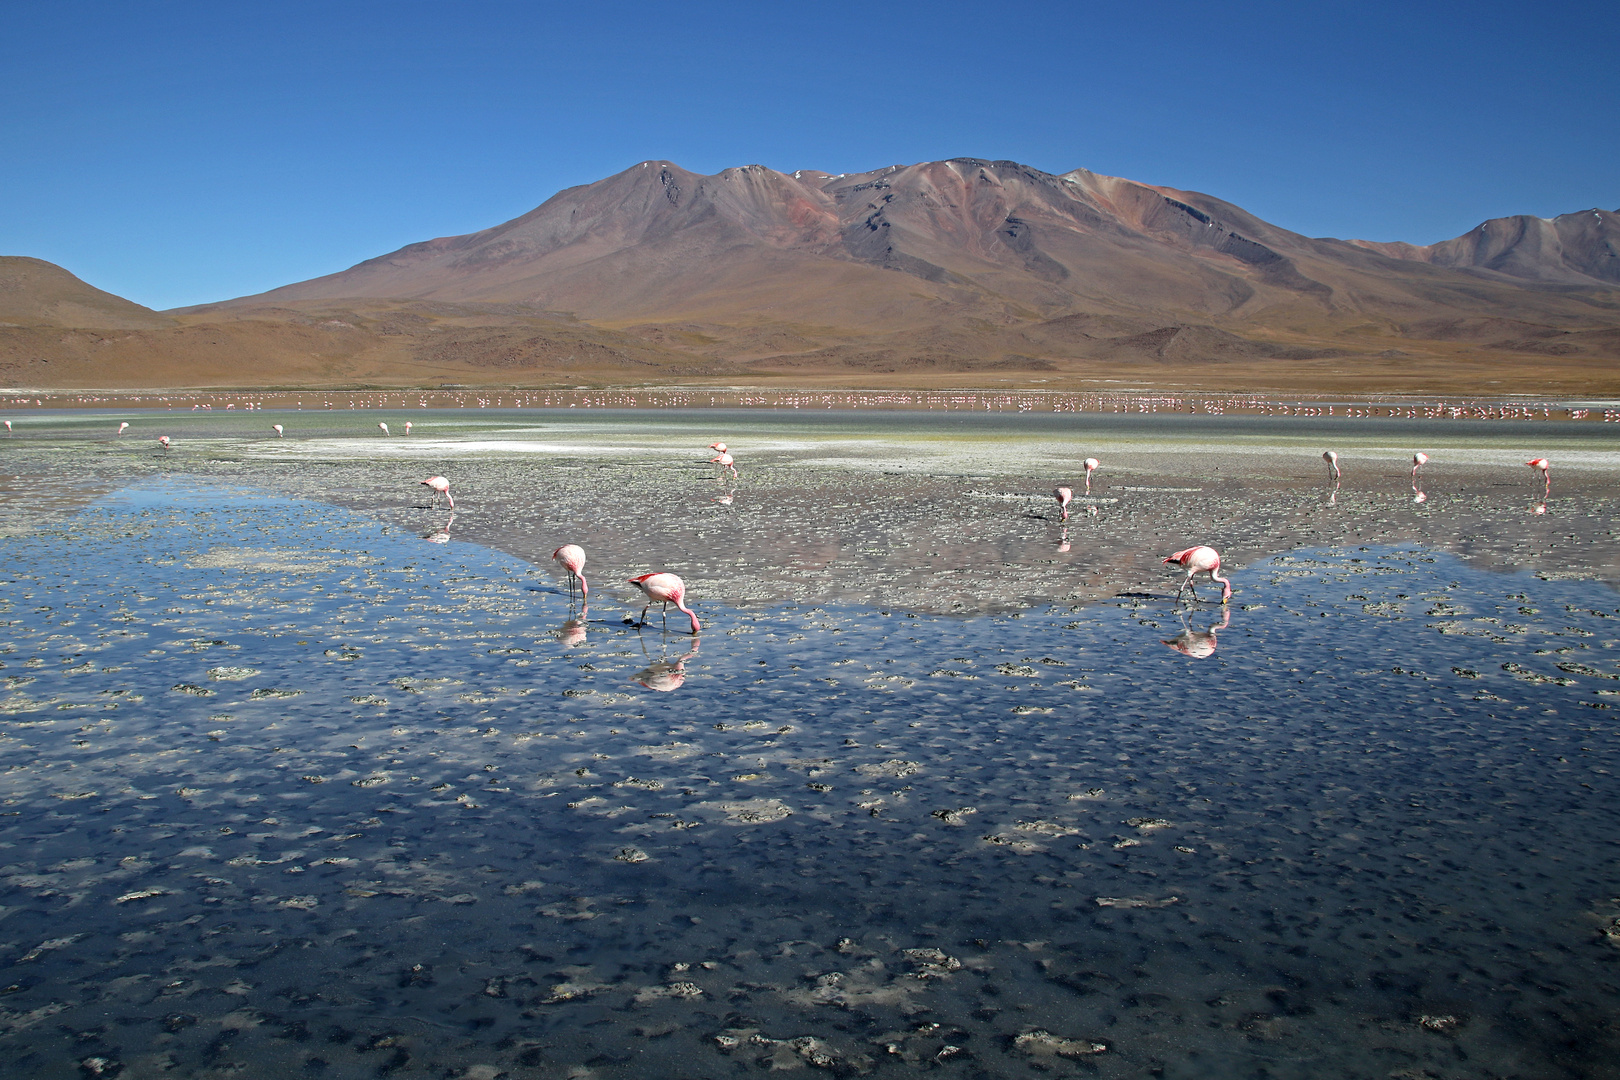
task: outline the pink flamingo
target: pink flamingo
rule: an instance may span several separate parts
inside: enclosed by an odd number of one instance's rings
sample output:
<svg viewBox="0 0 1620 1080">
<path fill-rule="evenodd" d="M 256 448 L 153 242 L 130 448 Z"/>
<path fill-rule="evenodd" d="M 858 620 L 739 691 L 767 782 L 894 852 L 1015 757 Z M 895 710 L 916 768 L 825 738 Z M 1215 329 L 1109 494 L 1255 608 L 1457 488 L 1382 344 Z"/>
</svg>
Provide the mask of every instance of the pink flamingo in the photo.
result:
<svg viewBox="0 0 1620 1080">
<path fill-rule="evenodd" d="M 724 442 L 717 442 L 709 444 L 709 448 L 716 450 L 718 452 L 723 453 L 727 451 L 728 447 Z"/>
<path fill-rule="evenodd" d="M 161 447 L 166 450 L 170 449 L 171 443 L 170 436 L 164 435 L 158 438 L 158 441 Z"/>
<path fill-rule="evenodd" d="M 1341 474 L 1338 462 L 1338 455 L 1333 451 L 1329 450 L 1324 452 L 1321 456 L 1327 465 L 1336 488 L 1340 481 Z"/>
<path fill-rule="evenodd" d="M 5 420 L 4 425 L 8 433 L 8 436 L 13 436 L 14 434 L 11 420 Z"/>
<path fill-rule="evenodd" d="M 408 436 L 411 432 L 412 426 L 412 422 L 408 421 L 404 425 L 405 434 Z"/>
<path fill-rule="evenodd" d="M 570 595 L 572 601 L 574 581 L 578 581 L 582 597 L 588 601 L 588 584 L 583 574 L 586 557 L 584 550 L 579 545 L 567 544 L 560 547 L 553 552 L 552 558 L 569 575 Z"/>
<path fill-rule="evenodd" d="M 280 424 L 272 424 L 272 430 L 277 434 L 278 438 L 284 438 L 284 427 Z"/>
<path fill-rule="evenodd" d="M 645 617 L 651 603 L 656 602 L 663 604 L 667 623 L 667 605 L 672 602 L 681 611 L 688 615 L 691 621 L 691 633 L 696 634 L 701 628 L 698 618 L 684 603 L 685 585 L 680 577 L 671 572 L 645 574 L 628 580 L 648 598 L 640 619 L 641 624 L 645 624 Z"/>
<path fill-rule="evenodd" d="M 433 476 L 420 482 L 421 484 L 430 487 L 435 493 L 434 502 L 437 506 L 438 495 L 442 495 L 447 499 L 450 509 L 454 508 L 453 498 L 450 494 L 448 480 L 442 476 Z"/>
<path fill-rule="evenodd" d="M 1095 458 L 1088 458 L 1083 462 L 1086 473 L 1086 482 L 1085 493 L 1089 496 L 1091 489 L 1091 481 L 1092 473 L 1100 467 L 1100 461 Z"/>
<path fill-rule="evenodd" d="M 729 469 L 734 480 L 738 475 L 734 465 L 734 461 L 733 457 L 729 452 L 722 450 L 717 457 L 709 459 L 712 463 L 717 463 L 721 466 L 722 474 L 725 469 Z"/>
<path fill-rule="evenodd" d="M 1429 456 L 1422 452 L 1416 452 L 1413 456 L 1413 463 L 1412 476 L 1415 490 L 1418 472 L 1422 466 L 1429 461 Z"/>
<path fill-rule="evenodd" d="M 120 437 L 129 426 L 129 422 L 121 422 L 118 428 L 117 435 Z"/>
<path fill-rule="evenodd" d="M 1232 592 L 1230 580 L 1220 576 L 1221 556 L 1214 548 L 1207 546 L 1197 546 L 1174 553 L 1161 561 L 1165 564 L 1178 564 L 1188 569 L 1187 576 L 1175 597 L 1179 601 L 1183 590 L 1191 591 L 1193 598 L 1197 600 L 1193 579 L 1197 573 L 1208 573 L 1212 582 L 1220 582 L 1223 586 L 1222 604 L 1228 603 Z"/>
<path fill-rule="evenodd" d="M 1550 463 L 1549 459 L 1542 457 L 1526 462 L 1527 467 L 1540 470 L 1544 479 L 1544 502 L 1550 495 Z"/>
<path fill-rule="evenodd" d="M 1067 487 L 1056 487 L 1053 492 L 1061 511 L 1061 521 L 1066 522 L 1069 518 L 1068 506 L 1072 500 L 1073 494 L 1071 489 Z"/>
<path fill-rule="evenodd" d="M 379 422 L 377 425 L 386 437 L 390 434 L 388 426 L 385 422 Z"/>
</svg>

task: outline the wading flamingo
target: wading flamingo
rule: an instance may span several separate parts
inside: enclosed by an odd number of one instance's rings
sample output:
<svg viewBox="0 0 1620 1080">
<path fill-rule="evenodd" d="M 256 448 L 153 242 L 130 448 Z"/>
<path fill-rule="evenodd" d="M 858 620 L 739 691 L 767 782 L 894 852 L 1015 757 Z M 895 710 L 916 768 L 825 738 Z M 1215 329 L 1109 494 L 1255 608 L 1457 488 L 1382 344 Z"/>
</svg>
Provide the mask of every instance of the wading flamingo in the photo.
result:
<svg viewBox="0 0 1620 1080">
<path fill-rule="evenodd" d="M 1550 461 L 1543 457 L 1526 462 L 1527 467 L 1541 471 L 1544 479 L 1544 502 L 1550 495 Z"/>
<path fill-rule="evenodd" d="M 1100 461 L 1095 458 L 1088 458 L 1083 462 L 1086 473 L 1086 482 L 1085 493 L 1089 496 L 1091 489 L 1091 483 L 1092 473 L 1100 467 Z"/>
<path fill-rule="evenodd" d="M 284 427 L 280 424 L 272 424 L 272 430 L 277 434 L 278 438 L 284 438 Z"/>
<path fill-rule="evenodd" d="M 4 425 L 8 433 L 8 436 L 14 435 L 11 420 L 5 420 Z"/>
<path fill-rule="evenodd" d="M 1429 461 L 1429 456 L 1422 452 L 1416 452 L 1413 456 L 1413 463 L 1412 476 L 1415 487 L 1418 473 L 1422 466 Z"/>
<path fill-rule="evenodd" d="M 734 461 L 733 457 L 729 452 L 722 450 L 717 457 L 709 459 L 712 463 L 717 463 L 721 466 L 722 477 L 725 470 L 729 469 L 733 479 L 737 479 L 738 475 L 734 465 Z"/>
<path fill-rule="evenodd" d="M 453 498 L 450 494 L 448 480 L 442 476 L 432 476 L 419 483 L 429 487 L 435 492 L 434 503 L 436 507 L 439 495 L 443 495 L 448 502 L 450 509 L 454 508 Z"/>
<path fill-rule="evenodd" d="M 1067 487 L 1057 487 L 1053 491 L 1061 512 L 1061 521 L 1066 522 L 1069 518 L 1068 506 L 1072 500 L 1072 490 Z"/>
<path fill-rule="evenodd" d="M 684 604 L 685 588 L 682 578 L 672 573 L 665 572 L 644 574 L 628 580 L 648 598 L 641 614 L 640 624 L 645 625 L 645 617 L 651 603 L 658 602 L 664 605 L 665 619 L 667 624 L 667 605 L 672 602 L 681 611 L 688 615 L 691 621 L 691 633 L 696 634 L 702 628 L 695 614 Z"/>
<path fill-rule="evenodd" d="M 164 450 L 170 449 L 171 443 L 170 436 L 164 435 L 159 437 L 157 441 Z"/>
<path fill-rule="evenodd" d="M 379 422 L 377 425 L 382 432 L 384 436 L 390 435 L 388 425 L 384 422 Z"/>
<path fill-rule="evenodd" d="M 410 435 L 412 427 L 412 422 L 407 421 L 404 426 L 405 435 Z"/>
<path fill-rule="evenodd" d="M 1199 573 L 1208 573 L 1212 582 L 1220 582 L 1223 586 L 1222 604 L 1228 603 L 1232 592 L 1230 580 L 1220 576 L 1221 556 L 1214 548 L 1207 546 L 1198 546 L 1177 552 L 1163 559 L 1164 564 L 1178 564 L 1187 569 L 1187 575 L 1176 595 L 1178 602 L 1183 591 L 1191 591 L 1194 600 L 1198 600 L 1192 578 Z"/>
<path fill-rule="evenodd" d="M 572 601 L 574 586 L 574 581 L 578 581 L 582 598 L 588 600 L 588 584 L 583 574 L 586 557 L 584 550 L 579 545 L 567 544 L 560 547 L 553 552 L 552 558 L 569 575 L 570 597 Z"/>
<path fill-rule="evenodd" d="M 1341 475 L 1338 463 L 1338 456 L 1336 452 L 1330 450 L 1325 452 L 1321 455 L 1328 467 L 1332 479 L 1336 488 L 1339 484 Z"/>
<path fill-rule="evenodd" d="M 118 428 L 117 435 L 120 437 L 129 426 L 129 422 L 121 422 Z"/>
</svg>

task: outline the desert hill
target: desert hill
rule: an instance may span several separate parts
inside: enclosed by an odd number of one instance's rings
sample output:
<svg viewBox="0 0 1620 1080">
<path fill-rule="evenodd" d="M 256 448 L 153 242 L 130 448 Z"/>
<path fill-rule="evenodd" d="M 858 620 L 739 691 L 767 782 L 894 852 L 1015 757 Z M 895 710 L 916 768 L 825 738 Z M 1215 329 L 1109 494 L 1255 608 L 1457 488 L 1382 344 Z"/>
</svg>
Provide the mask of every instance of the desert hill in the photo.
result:
<svg viewBox="0 0 1620 1080">
<path fill-rule="evenodd" d="M 94 288 L 59 266 L 39 259 L 16 256 L 0 256 L 0 326 L 131 329 L 174 326 L 173 319 L 113 294 Z"/>
<path fill-rule="evenodd" d="M 997 385 L 1038 375 L 1046 384 L 1124 377 L 1161 385 L 1522 386 L 1620 387 L 1620 274 L 1615 265 L 1617 215 L 1595 210 L 1554 219 L 1498 218 L 1457 239 L 1427 246 L 1302 237 L 1211 196 L 1076 170 L 1058 176 L 1012 162 L 963 158 L 842 175 L 744 166 L 706 177 L 659 160 L 559 193 L 526 215 L 479 232 L 416 243 L 334 274 L 230 301 L 167 313 L 178 325 L 155 335 L 180 342 L 174 376 L 212 379 L 232 368 L 208 351 L 249 359 L 259 381 L 514 382 L 720 378 L 963 383 L 994 371 Z M 78 357 L 133 357 L 160 347 L 128 340 L 73 345 Z"/>
</svg>

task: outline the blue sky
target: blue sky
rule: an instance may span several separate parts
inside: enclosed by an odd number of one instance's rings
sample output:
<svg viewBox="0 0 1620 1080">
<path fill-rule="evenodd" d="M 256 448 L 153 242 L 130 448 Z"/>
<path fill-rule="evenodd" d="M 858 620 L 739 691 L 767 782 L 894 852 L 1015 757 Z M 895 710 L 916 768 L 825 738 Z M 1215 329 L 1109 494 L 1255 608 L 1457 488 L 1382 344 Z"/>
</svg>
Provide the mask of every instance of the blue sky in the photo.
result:
<svg viewBox="0 0 1620 1080">
<path fill-rule="evenodd" d="M 676 3 L 419 2 L 16 2 L 0 9 L 0 252 L 53 260 L 97 286 L 157 308 L 219 300 L 334 271 L 414 241 L 482 229 L 529 210 L 559 190 L 659 157 L 703 173 L 748 163 L 845 172 L 960 155 L 1014 160 L 1059 173 L 1074 167 L 1205 192 L 1308 235 L 1430 242 L 1460 234 L 1487 217 L 1620 208 L 1620 6 L 1613 3 L 1092 3 L 1088 2 Z"/>
</svg>

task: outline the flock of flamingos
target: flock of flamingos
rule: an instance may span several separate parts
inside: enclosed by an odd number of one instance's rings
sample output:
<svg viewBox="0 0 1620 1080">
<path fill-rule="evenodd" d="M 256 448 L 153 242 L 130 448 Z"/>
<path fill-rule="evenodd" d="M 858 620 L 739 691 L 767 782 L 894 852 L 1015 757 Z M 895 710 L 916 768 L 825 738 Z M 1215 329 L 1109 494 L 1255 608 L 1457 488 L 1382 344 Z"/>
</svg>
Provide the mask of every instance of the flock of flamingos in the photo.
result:
<svg viewBox="0 0 1620 1080">
<path fill-rule="evenodd" d="M 1175 597 L 1178 603 L 1186 592 L 1198 600 L 1193 578 L 1199 574 L 1207 574 L 1211 583 L 1222 584 L 1222 605 L 1228 604 L 1233 591 L 1230 580 L 1219 573 L 1223 561 L 1217 549 L 1207 545 L 1199 545 L 1164 556 L 1161 563 L 1178 565 L 1188 571 Z M 677 574 L 656 571 L 628 579 L 648 600 L 636 624 L 645 625 L 647 612 L 653 603 L 660 603 L 666 615 L 670 603 L 690 618 L 690 632 L 695 636 L 702 628 L 697 616 L 685 603 L 686 585 Z M 566 544 L 554 550 L 552 558 L 568 576 L 571 598 L 576 582 L 582 598 L 588 602 L 588 586 L 583 572 L 587 555 L 580 545 Z M 1550 460 L 1539 456 L 1525 463 L 1530 468 L 1541 472 L 1544 482 L 1543 499 L 1534 512 L 1545 513 L 1550 490 Z M 724 441 L 708 445 L 718 453 L 708 460 L 737 479 L 735 460 Z M 1417 452 L 1413 454 L 1412 481 L 1415 502 L 1422 503 L 1428 498 L 1419 486 L 1419 472 L 1429 460 L 1428 454 Z M 448 478 L 435 475 L 419 482 L 433 491 L 435 500 L 442 495 L 454 510 Z M 1061 513 L 1061 520 L 1067 522 L 1074 491 L 1062 485 L 1053 491 Z M 1330 450 L 1322 454 L 1334 484 L 1335 498 L 1341 477 L 1337 453 Z M 1102 466 L 1096 457 L 1085 458 L 1085 495 L 1090 495 L 1093 473 Z M 156 440 L 165 451 L 171 448 L 172 439 L 162 434 Z M 270 426 L 278 438 L 284 438 L 284 426 L 278 423 Z M 385 436 L 391 434 L 386 421 L 376 424 Z M 120 422 L 116 435 L 122 436 L 130 423 Z M 412 422 L 404 423 L 405 435 L 411 434 Z M 13 427 L 8 419 L 4 423 L 9 434 Z"/>
</svg>

